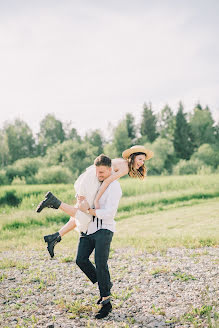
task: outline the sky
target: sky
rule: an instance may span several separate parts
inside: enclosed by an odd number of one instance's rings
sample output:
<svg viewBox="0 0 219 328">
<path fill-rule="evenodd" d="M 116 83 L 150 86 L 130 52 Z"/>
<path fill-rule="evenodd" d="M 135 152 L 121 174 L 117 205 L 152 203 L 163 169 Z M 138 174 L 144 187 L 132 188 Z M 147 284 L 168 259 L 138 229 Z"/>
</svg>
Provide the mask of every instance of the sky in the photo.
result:
<svg viewBox="0 0 219 328">
<path fill-rule="evenodd" d="M 40 122 L 48 113 L 54 114 L 56 118 L 64 122 L 71 122 L 81 136 L 91 130 L 100 129 L 107 134 L 109 123 L 114 126 L 129 112 L 133 114 L 137 124 L 141 117 L 143 104 L 151 102 L 153 110 L 157 114 L 167 103 L 176 113 L 179 101 L 182 101 L 186 112 L 191 111 L 197 102 L 210 107 L 215 120 L 219 121 L 219 44 L 218 40 L 219 30 L 219 1 L 215 0 L 157 0 L 153 1 L 149 0 L 79 0 L 25 0 L 0 0 L 0 129 L 7 122 L 11 122 L 16 118 L 24 120 L 36 134 L 39 130 Z"/>
</svg>

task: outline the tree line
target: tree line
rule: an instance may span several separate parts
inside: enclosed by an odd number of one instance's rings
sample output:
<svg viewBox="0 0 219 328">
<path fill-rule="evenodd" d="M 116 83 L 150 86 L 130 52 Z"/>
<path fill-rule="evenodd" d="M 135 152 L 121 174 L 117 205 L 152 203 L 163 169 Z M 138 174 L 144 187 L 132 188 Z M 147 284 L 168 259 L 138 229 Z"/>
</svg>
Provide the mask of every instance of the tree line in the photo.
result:
<svg viewBox="0 0 219 328">
<path fill-rule="evenodd" d="M 168 104 L 158 114 L 154 113 L 151 103 L 144 103 L 142 110 L 140 123 L 137 124 L 133 115 L 129 112 L 112 130 L 110 140 L 106 140 L 101 130 L 88 131 L 83 138 L 70 122 L 63 123 L 52 114 L 48 114 L 40 123 L 39 132 L 35 137 L 29 125 L 22 120 L 16 119 L 12 122 L 6 122 L 0 132 L 0 184 L 33 183 L 50 183 L 69 182 L 73 180 L 89 166 L 93 163 L 94 158 L 103 152 L 112 158 L 121 157 L 122 151 L 136 144 L 144 145 L 155 152 L 154 158 L 147 163 L 149 174 L 183 174 L 210 173 L 217 171 L 219 160 L 219 125 L 213 119 L 209 106 L 203 107 L 198 103 L 189 114 L 185 114 L 183 103 L 180 101 L 175 115 Z"/>
</svg>

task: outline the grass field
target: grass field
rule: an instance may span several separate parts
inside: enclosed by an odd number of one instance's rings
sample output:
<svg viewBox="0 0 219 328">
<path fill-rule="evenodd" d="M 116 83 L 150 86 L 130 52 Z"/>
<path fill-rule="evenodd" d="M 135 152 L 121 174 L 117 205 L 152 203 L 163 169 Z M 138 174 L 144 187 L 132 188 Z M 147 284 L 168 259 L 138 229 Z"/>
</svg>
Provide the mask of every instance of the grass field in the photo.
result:
<svg viewBox="0 0 219 328">
<path fill-rule="evenodd" d="M 149 177 L 143 182 L 127 178 L 120 181 L 123 192 L 117 215 L 117 231 L 113 238 L 109 263 L 114 285 L 112 294 L 113 302 L 113 312 L 105 322 L 97 323 L 93 317 L 93 310 L 97 310 L 97 287 L 91 284 L 74 263 L 77 248 L 78 234 L 73 231 L 63 237 L 62 242 L 56 246 L 54 259 L 50 261 L 42 235 L 56 232 L 70 218 L 60 210 L 46 209 L 39 214 L 35 212 L 37 204 L 43 199 L 46 192 L 50 190 L 62 200 L 68 203 L 75 203 L 73 185 L 43 185 L 9 186 L 0 187 L 0 284 L 2 301 L 0 305 L 0 327 L 29 328 L 47 327 L 48 322 L 54 322 L 55 326 L 90 327 L 117 328 L 146 327 L 161 327 L 160 322 L 171 327 L 188 327 L 217 328 L 219 319 L 218 296 L 218 281 L 216 277 L 218 270 L 219 219 L 219 175 L 191 176 Z M 149 326 L 145 325 L 145 320 L 151 320 L 151 316 L 154 321 Z"/>
<path fill-rule="evenodd" d="M 113 247 L 124 247 L 129 246 L 150 251 L 176 246 L 197 247 L 218 245 L 219 237 L 219 175 L 211 175 L 207 176 L 190 176 L 148 177 L 144 182 L 131 179 L 120 179 L 123 194 L 117 216 L 117 232 L 113 240 Z M 70 204 L 75 202 L 73 185 L 43 185 L 9 186 L 0 187 L 0 249 L 2 250 L 27 246 L 37 248 L 45 247 L 41 236 L 58 230 L 68 219 L 67 215 L 58 210 L 47 209 L 38 215 L 35 211 L 37 204 L 44 198 L 44 194 L 49 190 L 53 192 L 62 200 Z M 78 234 L 74 232 L 67 234 L 61 247 L 67 247 L 70 241 L 77 244 Z"/>
</svg>

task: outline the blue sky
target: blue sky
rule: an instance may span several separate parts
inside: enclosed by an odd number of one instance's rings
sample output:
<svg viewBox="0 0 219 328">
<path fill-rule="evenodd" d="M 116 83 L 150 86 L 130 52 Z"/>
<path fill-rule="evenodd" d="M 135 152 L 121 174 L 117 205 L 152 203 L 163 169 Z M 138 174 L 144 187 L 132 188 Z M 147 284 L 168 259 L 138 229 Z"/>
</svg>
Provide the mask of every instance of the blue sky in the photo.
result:
<svg viewBox="0 0 219 328">
<path fill-rule="evenodd" d="M 186 111 L 190 111 L 199 100 L 203 106 L 208 105 L 212 111 L 215 120 L 219 120 L 219 45 L 218 41 L 219 29 L 219 2 L 215 0 L 165 1 L 123 1 L 119 0 L 115 1 L 76 1 L 72 0 L 16 1 L 7 0 L 0 3 L 0 128 L 6 122 L 21 117 L 36 133 L 39 129 L 39 123 L 47 113 L 52 113 L 63 122 L 72 121 L 72 125 L 83 135 L 87 130 L 99 128 L 106 132 L 109 121 L 113 126 L 128 112 L 132 113 L 139 122 L 144 102 L 151 102 L 155 112 L 159 111 L 168 103 L 175 112 L 181 99 Z"/>
</svg>

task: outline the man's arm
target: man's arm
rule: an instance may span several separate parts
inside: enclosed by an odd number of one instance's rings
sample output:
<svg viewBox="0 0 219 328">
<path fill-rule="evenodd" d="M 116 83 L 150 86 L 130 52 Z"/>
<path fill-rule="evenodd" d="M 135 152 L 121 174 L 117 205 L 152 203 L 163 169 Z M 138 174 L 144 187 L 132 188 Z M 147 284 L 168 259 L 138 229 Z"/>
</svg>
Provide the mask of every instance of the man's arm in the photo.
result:
<svg viewBox="0 0 219 328">
<path fill-rule="evenodd" d="M 111 221 L 114 217 L 117 211 L 120 199 L 122 195 L 121 189 L 119 184 L 115 183 L 117 184 L 112 184 L 108 187 L 106 203 L 105 202 L 104 208 L 98 209 L 89 209 L 89 204 L 85 201 L 79 207 L 80 210 L 91 215 L 96 216 L 106 222 L 107 221 Z"/>
</svg>

